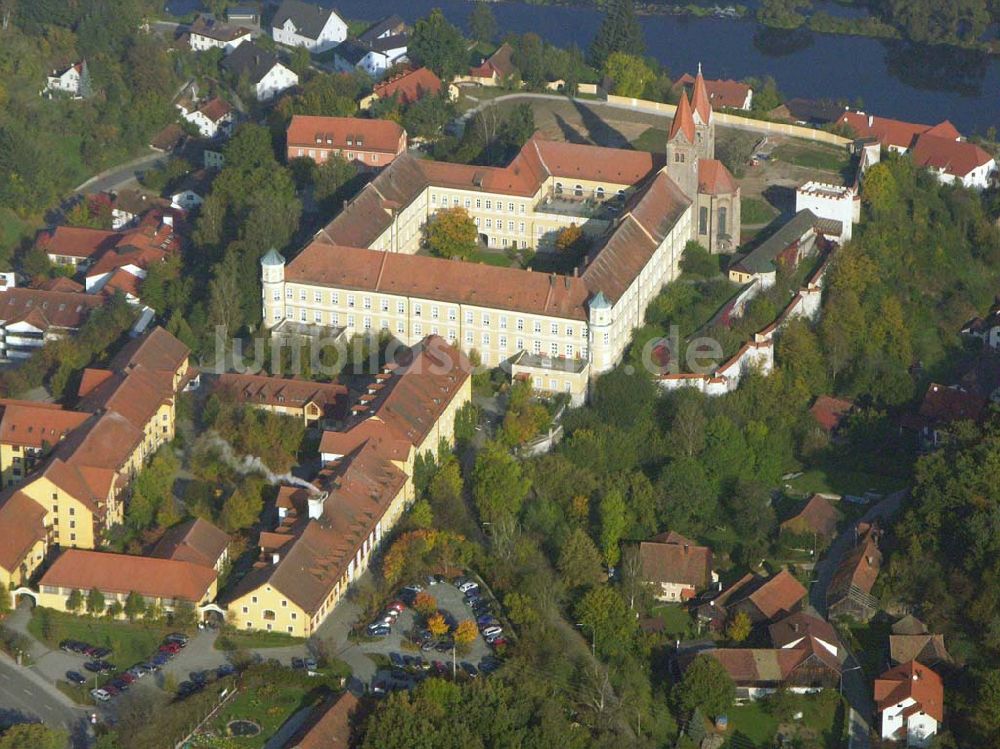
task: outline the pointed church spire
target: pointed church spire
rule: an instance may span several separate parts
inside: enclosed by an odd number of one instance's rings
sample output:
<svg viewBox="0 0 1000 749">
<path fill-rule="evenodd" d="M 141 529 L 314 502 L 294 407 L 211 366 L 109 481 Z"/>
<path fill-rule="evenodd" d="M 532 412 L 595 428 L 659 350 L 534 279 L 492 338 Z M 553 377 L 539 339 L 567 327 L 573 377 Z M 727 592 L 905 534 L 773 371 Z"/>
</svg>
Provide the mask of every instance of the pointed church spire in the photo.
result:
<svg viewBox="0 0 1000 749">
<path fill-rule="evenodd" d="M 668 141 L 673 141 L 678 133 L 682 132 L 690 144 L 695 143 L 695 125 L 690 104 L 686 92 L 682 89 L 680 95 L 680 100 L 677 106 L 674 118 L 672 122 L 668 137 Z"/>
<path fill-rule="evenodd" d="M 695 79 L 694 87 L 692 97 L 692 102 L 694 110 L 702 124 L 708 124 L 712 110 L 705 82 L 702 74 L 701 63 L 699 62 L 697 75 Z"/>
</svg>

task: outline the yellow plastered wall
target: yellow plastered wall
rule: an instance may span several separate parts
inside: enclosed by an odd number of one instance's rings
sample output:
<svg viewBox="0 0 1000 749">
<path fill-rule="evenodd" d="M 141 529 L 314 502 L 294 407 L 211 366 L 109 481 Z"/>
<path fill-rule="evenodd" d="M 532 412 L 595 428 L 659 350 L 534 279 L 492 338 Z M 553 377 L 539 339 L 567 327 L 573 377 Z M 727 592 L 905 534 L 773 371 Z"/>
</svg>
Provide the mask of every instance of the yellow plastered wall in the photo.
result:
<svg viewBox="0 0 1000 749">
<path fill-rule="evenodd" d="M 244 596 L 229 603 L 227 607 L 229 613 L 228 618 L 238 630 L 261 630 L 278 632 L 300 637 L 305 637 L 311 634 L 310 625 L 310 618 L 303 609 L 290 600 L 284 594 L 266 584 Z M 274 615 L 272 620 L 265 617 L 266 611 Z"/>
<path fill-rule="evenodd" d="M 12 571 L 0 566 L 0 583 L 11 588 L 26 584 L 45 558 L 46 546 L 45 541 L 41 540 L 36 542 L 25 557 L 18 563 Z"/>
<path fill-rule="evenodd" d="M 40 586 L 38 594 L 38 605 L 54 609 L 59 611 L 68 612 L 66 604 L 73 588 L 59 588 L 52 586 Z M 146 607 L 157 605 L 167 612 L 173 611 L 176 600 L 145 596 Z M 119 602 L 124 608 L 129 592 L 114 592 L 102 591 L 106 606 L 110 606 L 115 601 Z M 191 601 L 192 605 L 199 606 L 214 601 L 217 595 L 217 579 L 213 579 L 212 583 L 199 601 Z M 90 588 L 79 590 L 85 599 L 91 589 Z M 125 618 L 124 612 L 119 618 Z"/>
<path fill-rule="evenodd" d="M 94 517 L 87 505 L 75 498 L 43 476 L 39 476 L 22 487 L 22 491 L 46 509 L 45 525 L 52 527 L 52 541 L 64 547 L 72 547 L 90 549 L 95 547 L 94 528 Z M 106 501 L 111 503 L 110 496 Z"/>
</svg>

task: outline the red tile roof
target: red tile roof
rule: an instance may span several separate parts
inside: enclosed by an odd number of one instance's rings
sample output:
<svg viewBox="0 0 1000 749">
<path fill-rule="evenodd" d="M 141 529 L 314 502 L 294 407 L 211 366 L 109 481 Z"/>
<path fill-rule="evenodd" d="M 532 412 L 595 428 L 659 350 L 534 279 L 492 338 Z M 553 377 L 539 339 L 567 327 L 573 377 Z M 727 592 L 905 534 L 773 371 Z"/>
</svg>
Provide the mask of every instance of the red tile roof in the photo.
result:
<svg viewBox="0 0 1000 749">
<path fill-rule="evenodd" d="M 373 91 L 376 97 L 383 99 L 397 95 L 401 104 L 405 105 L 418 100 L 428 94 L 435 94 L 440 92 L 443 86 L 442 82 L 429 68 L 421 67 L 383 81 L 375 86 Z"/>
<path fill-rule="evenodd" d="M 768 621 L 781 614 L 786 614 L 795 610 L 807 593 L 806 589 L 802 585 L 791 573 L 783 569 L 765 581 L 746 597 Z"/>
<path fill-rule="evenodd" d="M 4 493 L 0 499 L 0 567 L 11 573 L 17 570 L 35 544 L 46 539 L 47 533 L 44 524 L 46 510 L 22 491 L 14 489 Z"/>
<path fill-rule="evenodd" d="M 287 129 L 287 147 L 314 148 L 318 145 L 324 147 L 349 148 L 393 154 L 401 153 L 405 149 L 404 130 L 399 124 L 390 120 L 378 119 L 365 119 L 353 117 L 334 117 L 294 115 Z"/>
<path fill-rule="evenodd" d="M 781 523 L 781 528 L 794 533 L 815 533 L 819 536 L 828 540 L 832 539 L 836 534 L 840 513 L 828 500 L 818 494 L 814 494 L 797 514 Z"/>
<path fill-rule="evenodd" d="M 933 126 L 896 120 L 870 115 L 860 112 L 847 111 L 841 116 L 837 124 L 847 124 L 859 138 L 876 137 L 883 146 L 907 150 L 912 147 L 917 136 L 929 132 L 938 137 L 946 137 L 954 140 L 962 136 L 948 120 Z"/>
<path fill-rule="evenodd" d="M 81 259 L 90 259 L 117 245 L 121 238 L 121 233 L 96 229 L 66 226 L 58 226 L 50 231 L 44 231 L 39 234 L 36 241 L 36 245 L 48 254 L 65 256 Z"/>
<path fill-rule="evenodd" d="M 917 711 L 922 711 L 940 723 L 943 719 L 944 688 L 941 678 L 934 671 L 914 660 L 891 669 L 882 674 L 874 683 L 874 696 L 879 713 L 909 699 L 915 700 Z"/>
<path fill-rule="evenodd" d="M 106 593 L 127 594 L 134 591 L 144 596 L 167 599 L 178 599 L 197 604 L 203 601 L 217 575 L 213 569 L 190 562 L 78 549 L 67 549 L 62 552 L 45 573 L 39 582 L 40 587 L 53 587 L 84 590 L 95 588 Z"/>
<path fill-rule="evenodd" d="M 505 41 L 495 52 L 480 65 L 469 70 L 470 77 L 502 79 L 513 74 L 516 70 L 512 60 L 514 49 Z"/>
<path fill-rule="evenodd" d="M 963 178 L 977 168 L 987 164 L 993 160 L 993 156 L 976 144 L 924 133 L 917 138 L 912 153 L 913 162 L 919 166 L 931 168 L 956 177 Z"/>
<path fill-rule="evenodd" d="M 240 402 L 255 405 L 282 406 L 289 408 L 303 408 L 310 403 L 316 404 L 329 419 L 343 414 L 348 390 L 345 386 L 339 383 L 321 383 L 303 379 L 287 378 L 235 373 L 224 373 L 218 377 L 217 388 Z"/>
<path fill-rule="evenodd" d="M 699 65 L 699 69 L 694 84 L 691 102 L 693 111 L 699 118 L 702 124 L 708 123 L 712 112 L 712 108 L 704 79 Z"/>
<path fill-rule="evenodd" d="M 698 190 L 699 194 L 721 195 L 737 193 L 738 185 L 730 172 L 721 161 L 713 159 L 698 159 Z"/>
<path fill-rule="evenodd" d="M 351 719 L 360 701 L 349 690 L 331 698 L 321 706 L 314 709 L 304 727 L 284 745 L 284 749 L 347 749 L 351 746 L 352 732 Z"/>
<path fill-rule="evenodd" d="M 80 426 L 90 415 L 79 411 L 63 410 L 59 405 L 26 401 L 1 400 L 0 405 L 0 443 L 7 445 L 18 445 L 40 449 L 45 444 L 55 446 L 67 433 Z"/>
<path fill-rule="evenodd" d="M 232 111 L 231 105 L 227 102 L 219 97 L 214 97 L 200 107 L 198 111 L 212 121 L 216 123 Z"/>
<path fill-rule="evenodd" d="M 849 400 L 836 398 L 820 394 L 816 399 L 810 409 L 810 413 L 823 430 L 831 432 L 839 427 L 843 419 L 854 407 L 854 403 Z"/>
<path fill-rule="evenodd" d="M 645 541 L 639 543 L 639 556 L 643 580 L 655 583 L 667 583 L 688 585 L 696 590 L 704 588 L 711 580 L 712 564 L 712 551 L 706 547 L 684 543 L 688 540 L 673 539 L 667 542 Z"/>
<path fill-rule="evenodd" d="M 932 383 L 925 394 L 919 410 L 919 415 L 924 418 L 937 423 L 949 423 L 961 420 L 970 420 L 977 421 L 981 418 L 988 404 L 987 400 L 957 387 L 944 386 L 936 383 Z"/>
<path fill-rule="evenodd" d="M 704 81 L 709 101 L 713 107 L 730 108 L 742 108 L 746 102 L 747 98 L 751 91 L 751 87 L 744 83 L 729 79 L 707 79 Z M 674 83 L 674 88 L 683 87 L 694 87 L 696 78 L 686 73 Z"/>
<path fill-rule="evenodd" d="M 72 330 L 78 329 L 82 325 L 93 309 L 104 304 L 104 299 L 83 293 L 75 292 L 49 291 L 23 287 L 6 289 L 0 293 L 0 318 L 7 326 L 20 321 L 25 321 L 44 331 L 51 327 Z"/>
<path fill-rule="evenodd" d="M 785 648 L 801 641 L 806 637 L 813 637 L 836 648 L 840 654 L 842 645 L 834 627 L 827 621 L 815 615 L 801 611 L 789 615 L 775 622 L 768 627 L 768 631 L 772 644 L 778 648 Z"/>
<path fill-rule="evenodd" d="M 878 530 L 872 525 L 861 536 L 858 544 L 843 557 L 832 578 L 828 590 L 828 599 L 834 600 L 847 595 L 852 587 L 866 594 L 870 594 L 880 571 L 882 560 L 882 555 L 878 546 Z"/>
<path fill-rule="evenodd" d="M 688 143 L 693 144 L 695 141 L 695 127 L 692 110 L 686 93 L 682 91 L 668 135 L 668 141 L 673 140 L 679 133 L 683 133 Z"/>
<path fill-rule="evenodd" d="M 355 424 L 344 431 L 323 431 L 319 447 L 319 453 L 329 455 L 346 455 L 354 451 L 367 442 L 371 442 L 386 459 L 398 462 L 406 462 L 414 446 L 409 440 L 396 434 L 385 422 L 375 418 L 369 418 Z"/>
<path fill-rule="evenodd" d="M 169 528 L 157 542 L 149 554 L 154 557 L 184 561 L 211 568 L 215 566 L 226 550 L 230 541 L 228 534 L 209 522 L 200 518 L 196 518 Z"/>
</svg>

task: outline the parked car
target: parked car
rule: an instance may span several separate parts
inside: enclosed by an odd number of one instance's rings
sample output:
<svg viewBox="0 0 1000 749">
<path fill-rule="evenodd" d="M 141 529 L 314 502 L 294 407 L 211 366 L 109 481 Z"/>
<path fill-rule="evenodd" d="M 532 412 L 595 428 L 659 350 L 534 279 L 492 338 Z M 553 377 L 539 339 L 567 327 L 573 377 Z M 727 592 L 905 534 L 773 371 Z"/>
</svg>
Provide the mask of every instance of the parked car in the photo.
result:
<svg viewBox="0 0 1000 749">
<path fill-rule="evenodd" d="M 180 652 L 181 646 L 176 643 L 171 642 L 163 644 L 159 648 L 159 652 L 171 655 L 175 655 Z"/>
<path fill-rule="evenodd" d="M 443 676 L 449 671 L 443 662 L 439 660 L 434 660 L 431 664 L 432 671 L 438 676 Z"/>
<path fill-rule="evenodd" d="M 222 678 L 236 673 L 236 668 L 231 664 L 224 664 L 217 668 L 217 678 Z"/>
<path fill-rule="evenodd" d="M 83 675 L 76 671 L 67 671 L 66 676 L 67 680 L 74 684 L 81 685 L 86 684 L 88 680 Z"/>
<path fill-rule="evenodd" d="M 476 582 L 469 580 L 465 580 L 457 585 L 458 589 L 463 593 L 467 593 L 474 590 L 478 590 L 479 586 Z"/>
<path fill-rule="evenodd" d="M 319 668 L 318 660 L 312 657 L 308 657 L 304 659 L 304 666 L 307 670 L 314 671 Z"/>
<path fill-rule="evenodd" d="M 474 679 L 478 677 L 478 670 L 475 666 L 468 662 L 462 661 L 459 665 L 465 672 L 470 678 Z"/>
<path fill-rule="evenodd" d="M 499 669 L 502 664 L 500 660 L 492 656 L 486 656 L 479 662 L 479 670 L 484 674 L 489 674 L 494 672 Z"/>
<path fill-rule="evenodd" d="M 372 683 L 371 690 L 373 695 L 380 697 L 386 695 L 386 686 L 384 682 L 380 681 L 375 681 Z"/>
<path fill-rule="evenodd" d="M 495 638 L 491 638 L 487 639 L 487 643 L 495 650 L 497 650 L 508 645 L 508 641 L 502 635 Z"/>
<path fill-rule="evenodd" d="M 91 649 L 88 654 L 93 658 L 99 660 L 105 659 L 113 652 L 111 648 L 103 647 L 99 647 Z"/>
<path fill-rule="evenodd" d="M 379 637 L 388 636 L 391 632 L 391 627 L 387 624 L 377 622 L 368 626 L 367 630 L 368 636 Z"/>
<path fill-rule="evenodd" d="M 497 624 L 497 620 L 491 615 L 482 615 L 477 620 L 477 624 L 481 629 L 485 627 L 490 625 Z"/>
<path fill-rule="evenodd" d="M 434 651 L 437 643 L 433 640 L 427 640 L 421 644 L 421 651 L 426 652 Z"/>
<path fill-rule="evenodd" d="M 305 663 L 303 658 L 297 657 L 293 657 L 291 660 L 291 665 L 292 669 L 301 669 L 305 668 Z"/>
<path fill-rule="evenodd" d="M 501 627 L 495 625 L 489 626 L 482 630 L 482 635 L 486 638 L 500 635 L 504 631 Z"/>
<path fill-rule="evenodd" d="M 440 653 L 450 652 L 453 648 L 454 644 L 452 640 L 442 640 L 435 645 L 435 650 Z"/>
<path fill-rule="evenodd" d="M 396 611 L 401 613 L 405 608 L 405 604 L 401 601 L 395 600 L 389 604 L 388 603 L 387 609 Z"/>
<path fill-rule="evenodd" d="M 170 633 L 165 638 L 165 642 L 175 642 L 183 648 L 187 645 L 190 639 L 186 634 L 180 633 Z"/>
<path fill-rule="evenodd" d="M 169 661 L 169 657 L 163 653 L 157 653 L 151 660 L 152 665 L 158 670 Z"/>
<path fill-rule="evenodd" d="M 111 696 L 108 691 L 102 688 L 98 688 L 91 690 L 90 694 L 98 701 L 102 702 L 106 702 L 110 700 Z"/>
<path fill-rule="evenodd" d="M 102 688 L 111 698 L 115 697 L 119 695 L 121 690 L 117 689 L 111 682 L 105 684 Z"/>
<path fill-rule="evenodd" d="M 390 652 L 389 657 L 391 665 L 397 667 L 403 667 L 405 663 L 403 656 L 396 652 Z"/>
<path fill-rule="evenodd" d="M 129 687 L 129 683 L 122 678 L 117 678 L 110 683 L 118 690 L 122 692 L 127 690 Z"/>
<path fill-rule="evenodd" d="M 438 581 L 437 577 L 429 574 L 426 578 L 426 584 L 429 586 L 427 587 L 437 585 L 439 581 Z"/>
</svg>

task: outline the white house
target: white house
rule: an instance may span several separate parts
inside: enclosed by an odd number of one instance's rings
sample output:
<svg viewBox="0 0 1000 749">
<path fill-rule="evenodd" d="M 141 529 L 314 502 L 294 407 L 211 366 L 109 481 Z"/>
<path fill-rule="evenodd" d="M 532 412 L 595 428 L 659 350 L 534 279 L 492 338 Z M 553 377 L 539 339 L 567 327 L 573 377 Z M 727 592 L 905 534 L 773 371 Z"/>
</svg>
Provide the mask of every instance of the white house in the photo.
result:
<svg viewBox="0 0 1000 749">
<path fill-rule="evenodd" d="M 82 60 L 62 71 L 53 71 L 52 75 L 47 77 L 47 83 L 43 94 L 57 92 L 68 95 L 72 98 L 77 99 L 85 98 L 90 95 L 90 76 L 86 60 Z"/>
<path fill-rule="evenodd" d="M 988 188 L 997 166 L 995 159 L 981 147 L 969 142 L 924 133 L 918 137 L 912 150 L 912 157 L 915 164 L 927 168 L 936 175 L 939 181 L 946 184 L 959 183 L 965 187 L 980 190 Z"/>
<path fill-rule="evenodd" d="M 881 736 L 882 740 L 905 741 L 906 746 L 922 749 L 929 746 L 943 719 L 943 709 L 944 693 L 942 680 L 934 671 L 914 660 L 896 667 L 882 674 L 874 683 L 874 695 L 881 724 Z"/>
<path fill-rule="evenodd" d="M 171 207 L 186 211 L 190 211 L 199 208 L 203 203 L 209 192 L 213 176 L 206 170 L 202 169 L 191 173 L 178 185 L 174 189 L 170 196 Z"/>
<path fill-rule="evenodd" d="M 983 341 L 984 346 L 996 351 L 1000 349 L 1000 297 L 995 302 L 988 315 L 984 318 L 978 317 L 974 318 L 964 325 L 961 331 L 962 335 L 978 338 Z"/>
<path fill-rule="evenodd" d="M 290 46 L 303 46 L 311 52 L 318 53 L 337 46 L 347 38 L 348 25 L 334 10 L 323 8 L 297 0 L 284 0 L 272 20 L 272 36 L 275 42 Z"/>
<path fill-rule="evenodd" d="M 280 63 L 277 55 L 257 47 L 252 41 L 240 46 L 222 61 L 223 68 L 239 79 L 245 78 L 253 88 L 256 98 L 260 101 L 267 101 L 284 91 L 298 84 L 298 75 Z"/>
<path fill-rule="evenodd" d="M 809 209 L 816 217 L 841 222 L 842 230 L 838 239 L 841 244 L 852 238 L 852 225 L 860 221 L 860 195 L 854 187 L 836 185 L 810 180 L 796 189 L 796 213 Z"/>
<path fill-rule="evenodd" d="M 180 103 L 176 104 L 184 120 L 196 126 L 203 137 L 210 138 L 230 135 L 235 124 L 236 114 L 232 107 L 225 101 L 218 97 L 214 97 L 195 109 L 193 104 Z"/>
<path fill-rule="evenodd" d="M 251 40 L 252 34 L 250 30 L 244 27 L 229 26 L 218 22 L 213 19 L 199 16 L 191 26 L 189 30 L 189 43 L 192 51 L 204 51 L 217 48 L 229 53 L 244 43 Z"/>
<path fill-rule="evenodd" d="M 344 72 L 349 72 L 353 69 L 360 69 L 374 77 L 379 77 L 394 65 L 406 61 L 407 55 L 408 38 L 403 20 L 399 16 L 392 15 L 373 24 L 355 39 L 346 42 L 338 47 L 335 60 L 335 67 Z"/>
</svg>

